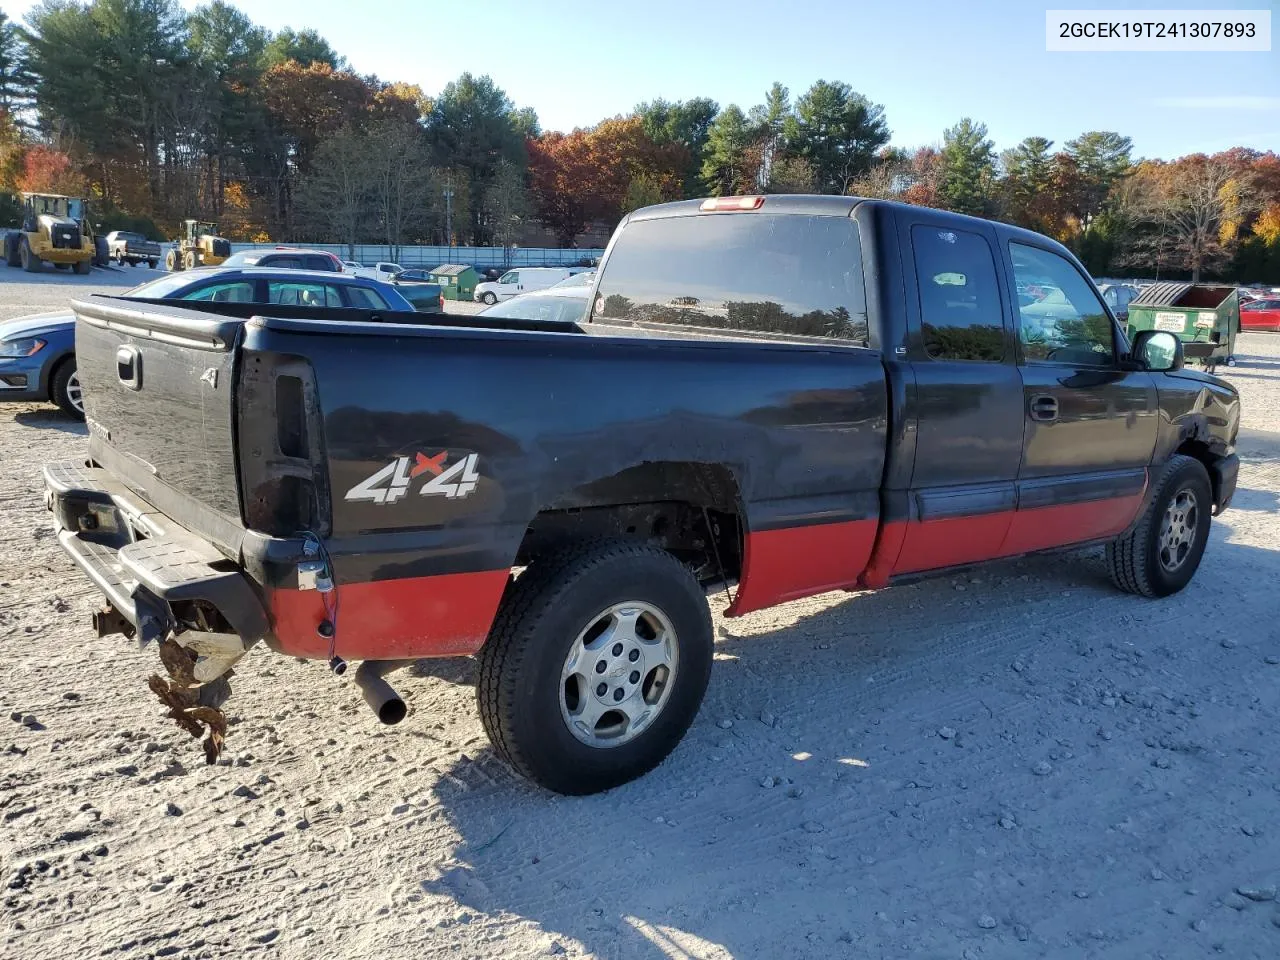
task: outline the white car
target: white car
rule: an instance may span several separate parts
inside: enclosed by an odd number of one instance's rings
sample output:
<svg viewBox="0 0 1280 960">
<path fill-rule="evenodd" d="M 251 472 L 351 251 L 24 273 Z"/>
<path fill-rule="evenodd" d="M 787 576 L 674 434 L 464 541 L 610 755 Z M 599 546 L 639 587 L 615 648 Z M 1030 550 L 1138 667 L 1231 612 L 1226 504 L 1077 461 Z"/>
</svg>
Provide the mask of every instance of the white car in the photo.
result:
<svg viewBox="0 0 1280 960">
<path fill-rule="evenodd" d="M 586 320 L 590 285 L 583 284 L 571 286 L 557 285 L 553 287 L 519 295 L 501 304 L 483 310 L 480 315 L 493 319 L 529 320 L 538 322 L 570 325 Z"/>
<path fill-rule="evenodd" d="M 476 286 L 473 297 L 475 301 L 491 305 L 510 298 L 537 290 L 546 289 L 578 272 L 571 268 L 518 268 L 507 271 L 496 281 L 482 282 Z"/>
<path fill-rule="evenodd" d="M 356 261 L 342 260 L 343 269 L 343 273 L 354 276 L 358 275 L 358 271 L 364 268 Z"/>
<path fill-rule="evenodd" d="M 351 272 L 355 276 L 386 282 L 394 280 L 403 269 L 400 265 L 389 262 L 378 262 L 369 267 L 358 264 L 351 264 L 354 268 Z M 350 262 L 344 261 L 344 273 L 346 265 Z"/>
</svg>

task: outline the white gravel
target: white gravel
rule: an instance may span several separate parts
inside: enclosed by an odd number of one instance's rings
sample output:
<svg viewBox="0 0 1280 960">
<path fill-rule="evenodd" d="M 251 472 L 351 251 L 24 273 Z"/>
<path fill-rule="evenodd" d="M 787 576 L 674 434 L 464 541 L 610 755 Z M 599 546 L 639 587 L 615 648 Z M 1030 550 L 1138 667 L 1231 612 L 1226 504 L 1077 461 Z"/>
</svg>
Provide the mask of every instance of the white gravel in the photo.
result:
<svg viewBox="0 0 1280 960">
<path fill-rule="evenodd" d="M 167 723 L 144 683 L 157 658 L 118 638 L 93 639 L 87 622 L 98 596 L 58 550 L 41 502 L 40 463 L 84 453 L 84 430 L 45 405 L 0 405 L 0 852 L 3 857 L 0 955 L 28 960 L 74 956 L 479 957 L 833 957 L 1274 958 L 1280 951 L 1280 736 L 1280 602 L 1280 337 L 1242 336 L 1242 365 L 1226 374 L 1245 396 L 1241 483 L 1235 507 L 1218 521 L 1199 576 L 1181 596 L 1155 603 L 1112 591 L 1096 554 L 1004 562 L 972 574 L 864 595 L 819 597 L 731 622 L 717 618 L 717 663 L 702 714 L 675 755 L 647 778 L 599 797 L 560 799 L 521 782 L 492 757 L 475 713 L 468 661 L 438 661 L 397 677 L 414 710 L 400 727 L 380 728 L 351 685 L 322 668 L 256 651 L 237 670 L 226 766 L 205 767 L 198 744 Z M 0 268 L 0 317 L 63 306 L 71 288 L 101 285 L 103 275 L 26 277 Z"/>
</svg>

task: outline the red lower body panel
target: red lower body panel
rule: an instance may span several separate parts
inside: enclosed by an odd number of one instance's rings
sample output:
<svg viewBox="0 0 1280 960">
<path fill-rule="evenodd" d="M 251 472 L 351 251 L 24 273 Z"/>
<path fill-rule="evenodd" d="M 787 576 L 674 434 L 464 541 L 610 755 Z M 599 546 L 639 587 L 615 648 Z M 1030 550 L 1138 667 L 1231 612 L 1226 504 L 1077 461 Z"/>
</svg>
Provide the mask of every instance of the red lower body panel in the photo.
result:
<svg viewBox="0 0 1280 960">
<path fill-rule="evenodd" d="M 877 519 L 802 526 L 746 534 L 742 575 L 735 598 L 727 613 L 734 616 L 823 592 L 855 586 L 869 560 L 878 529 Z"/>
<path fill-rule="evenodd" d="M 1007 556 L 1110 537 L 1122 533 L 1135 519 L 1143 504 L 1145 490 L 1130 496 L 1080 503 L 1041 507 L 1014 513 L 999 555 Z"/>
<path fill-rule="evenodd" d="M 478 650 L 485 640 L 508 580 L 509 570 L 499 570 L 343 584 L 337 588 L 339 604 L 335 652 L 346 659 L 403 659 L 468 655 Z M 293 656 L 323 659 L 329 657 L 329 640 L 317 635 L 317 627 L 326 616 L 323 595 L 316 591 L 276 590 L 269 592 L 269 605 L 279 651 Z"/>
<path fill-rule="evenodd" d="M 892 576 L 985 561 L 1117 536 L 1130 526 L 1142 508 L 1145 490 L 1131 496 L 976 516 L 887 524 L 862 583 L 868 587 L 884 587 Z"/>
</svg>

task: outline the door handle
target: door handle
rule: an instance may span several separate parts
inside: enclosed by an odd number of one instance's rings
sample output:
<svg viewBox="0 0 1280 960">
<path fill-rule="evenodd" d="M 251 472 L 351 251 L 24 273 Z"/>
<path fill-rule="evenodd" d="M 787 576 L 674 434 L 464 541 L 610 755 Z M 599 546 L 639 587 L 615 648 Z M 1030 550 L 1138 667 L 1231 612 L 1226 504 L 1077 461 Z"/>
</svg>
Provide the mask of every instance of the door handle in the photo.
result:
<svg viewBox="0 0 1280 960">
<path fill-rule="evenodd" d="M 1057 398 L 1043 394 L 1031 398 L 1030 405 L 1030 415 L 1033 420 L 1044 422 L 1051 422 L 1057 420 L 1059 411 Z"/>
</svg>

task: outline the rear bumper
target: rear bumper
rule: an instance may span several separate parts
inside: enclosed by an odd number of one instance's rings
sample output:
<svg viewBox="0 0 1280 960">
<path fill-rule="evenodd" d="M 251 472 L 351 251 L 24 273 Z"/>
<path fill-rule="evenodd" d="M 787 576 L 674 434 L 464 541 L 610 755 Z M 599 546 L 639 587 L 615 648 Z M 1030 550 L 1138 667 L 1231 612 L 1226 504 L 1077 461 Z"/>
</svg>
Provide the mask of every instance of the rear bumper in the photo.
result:
<svg viewBox="0 0 1280 960">
<path fill-rule="evenodd" d="M 101 636 L 113 632 L 136 633 L 142 643 L 161 640 L 173 632 L 181 645 L 198 654 L 194 674 L 201 683 L 217 678 L 269 632 L 269 620 L 254 583 L 211 544 L 173 523 L 124 487 L 106 471 L 68 460 L 45 465 L 46 504 L 54 516 L 61 547 L 102 593 L 116 614 L 95 619 Z"/>
<path fill-rule="evenodd" d="M 1239 460 L 1238 455 L 1232 454 L 1215 460 L 1210 466 L 1211 481 L 1214 497 L 1215 515 L 1220 514 L 1229 507 L 1234 495 L 1238 483 Z"/>
</svg>

